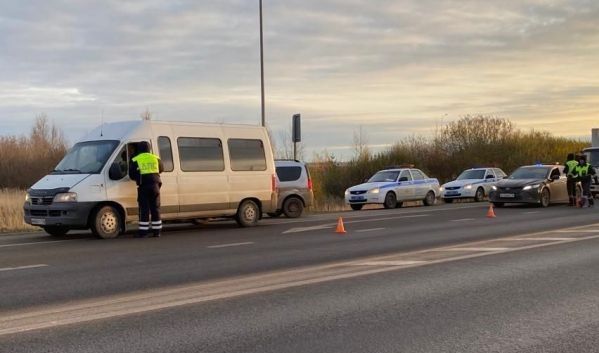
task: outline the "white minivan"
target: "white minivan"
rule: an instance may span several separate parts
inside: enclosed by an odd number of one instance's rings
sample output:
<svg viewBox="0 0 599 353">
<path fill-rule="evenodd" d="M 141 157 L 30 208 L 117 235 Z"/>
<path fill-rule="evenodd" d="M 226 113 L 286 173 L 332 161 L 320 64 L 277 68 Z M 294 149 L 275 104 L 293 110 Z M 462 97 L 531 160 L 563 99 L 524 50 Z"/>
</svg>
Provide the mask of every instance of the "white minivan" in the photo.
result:
<svg viewBox="0 0 599 353">
<path fill-rule="evenodd" d="M 233 217 L 240 226 L 254 226 L 264 213 L 275 212 L 277 207 L 277 181 L 272 150 L 266 129 L 260 126 L 167 122 L 141 120 L 102 124 L 73 146 L 53 171 L 33 185 L 28 191 L 24 208 L 24 222 L 43 228 L 50 235 L 63 235 L 72 229 L 91 229 L 94 234 L 102 238 L 114 238 L 126 230 L 126 224 L 138 222 L 138 213 L 136 184 L 127 176 L 129 160 L 136 155 L 136 145 L 143 140 L 150 143 L 153 153 L 159 155 L 164 165 L 164 171 L 161 175 L 161 212 L 163 221 L 193 221 L 199 219 L 222 217 Z"/>
</svg>

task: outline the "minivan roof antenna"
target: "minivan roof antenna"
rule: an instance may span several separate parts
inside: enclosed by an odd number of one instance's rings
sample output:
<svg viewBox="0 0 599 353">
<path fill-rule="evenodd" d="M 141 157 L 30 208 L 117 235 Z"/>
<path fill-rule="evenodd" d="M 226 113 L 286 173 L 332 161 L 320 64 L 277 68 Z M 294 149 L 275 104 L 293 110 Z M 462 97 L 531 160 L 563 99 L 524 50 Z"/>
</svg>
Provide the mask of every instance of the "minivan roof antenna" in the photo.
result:
<svg viewBox="0 0 599 353">
<path fill-rule="evenodd" d="M 103 123 L 104 109 L 102 109 L 101 114 L 101 125 L 100 136 L 103 137 Z"/>
</svg>

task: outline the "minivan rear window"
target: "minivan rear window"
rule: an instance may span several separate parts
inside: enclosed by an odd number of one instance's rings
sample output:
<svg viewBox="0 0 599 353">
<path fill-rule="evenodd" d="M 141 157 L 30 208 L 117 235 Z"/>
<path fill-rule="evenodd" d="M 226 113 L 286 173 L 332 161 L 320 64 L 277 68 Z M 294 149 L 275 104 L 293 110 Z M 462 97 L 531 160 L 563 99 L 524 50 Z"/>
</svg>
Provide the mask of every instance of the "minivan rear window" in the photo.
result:
<svg viewBox="0 0 599 353">
<path fill-rule="evenodd" d="M 278 167 L 276 168 L 276 172 L 278 177 L 281 182 L 295 181 L 299 179 L 301 175 L 302 169 L 301 167 L 297 166 L 281 166 L 283 167 Z"/>
<path fill-rule="evenodd" d="M 247 139 L 229 139 L 228 144 L 231 163 L 231 169 L 234 171 L 263 171 L 267 170 L 264 146 L 263 142 L 261 140 Z"/>
<path fill-rule="evenodd" d="M 191 172 L 220 171 L 224 171 L 224 160 L 221 140 L 216 138 L 200 138 L 180 137 L 177 141 L 181 167 L 182 171 Z"/>
</svg>

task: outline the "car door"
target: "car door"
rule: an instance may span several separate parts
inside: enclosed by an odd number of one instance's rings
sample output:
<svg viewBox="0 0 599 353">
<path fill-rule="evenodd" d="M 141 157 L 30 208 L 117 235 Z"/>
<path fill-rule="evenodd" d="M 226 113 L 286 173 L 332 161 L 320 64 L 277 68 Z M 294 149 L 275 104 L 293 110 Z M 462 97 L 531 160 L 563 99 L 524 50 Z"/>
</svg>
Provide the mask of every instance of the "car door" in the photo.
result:
<svg viewBox="0 0 599 353">
<path fill-rule="evenodd" d="M 398 201 L 404 201 L 414 199 L 414 194 L 415 190 L 413 184 L 413 179 L 411 174 L 409 170 L 402 170 L 398 178 L 398 185 L 396 191 Z"/>
<path fill-rule="evenodd" d="M 425 176 L 420 170 L 416 169 L 412 169 L 411 171 L 413 179 L 414 199 L 423 199 L 431 188 L 429 183 L 425 180 Z"/>
<path fill-rule="evenodd" d="M 556 167 L 552 169 L 549 177 L 551 181 L 549 183 L 550 188 L 551 202 L 563 202 L 568 201 L 567 188 L 567 177 L 563 171 L 563 167 Z"/>
<path fill-rule="evenodd" d="M 485 173 L 485 178 L 483 183 L 483 187 L 485 192 L 485 195 L 488 195 L 491 190 L 491 188 L 497 181 L 498 180 L 496 175 L 493 169 L 487 169 Z"/>
</svg>

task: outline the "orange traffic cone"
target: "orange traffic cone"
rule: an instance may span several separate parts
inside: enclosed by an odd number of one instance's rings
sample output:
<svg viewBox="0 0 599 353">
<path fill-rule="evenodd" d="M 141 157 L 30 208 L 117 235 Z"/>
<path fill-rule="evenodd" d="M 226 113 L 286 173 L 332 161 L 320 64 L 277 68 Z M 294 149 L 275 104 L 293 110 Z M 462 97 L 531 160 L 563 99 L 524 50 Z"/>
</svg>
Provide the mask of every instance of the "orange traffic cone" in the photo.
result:
<svg viewBox="0 0 599 353">
<path fill-rule="evenodd" d="M 487 214 L 487 217 L 490 218 L 496 218 L 496 216 L 493 208 L 493 204 L 490 204 Z"/>
<path fill-rule="evenodd" d="M 336 231 L 334 232 L 342 234 L 346 233 L 343 222 L 342 217 L 339 217 L 336 229 Z"/>
</svg>

